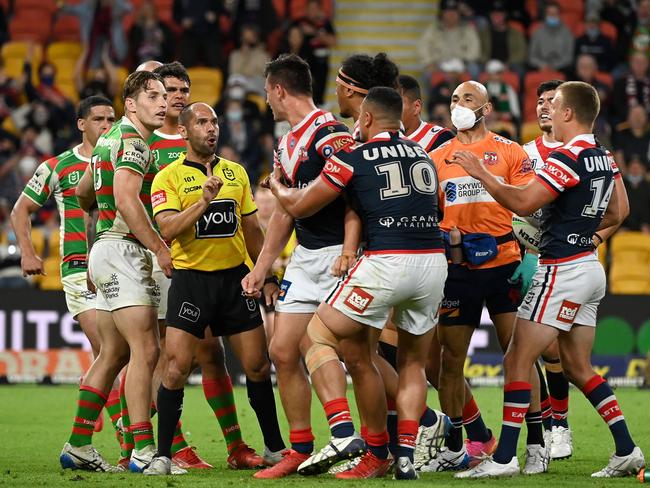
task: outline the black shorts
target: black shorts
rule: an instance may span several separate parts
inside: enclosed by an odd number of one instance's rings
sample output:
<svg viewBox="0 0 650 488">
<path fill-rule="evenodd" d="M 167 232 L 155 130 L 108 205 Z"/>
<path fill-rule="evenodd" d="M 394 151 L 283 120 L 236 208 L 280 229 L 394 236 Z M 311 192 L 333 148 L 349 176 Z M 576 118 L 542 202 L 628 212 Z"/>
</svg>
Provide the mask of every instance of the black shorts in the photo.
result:
<svg viewBox="0 0 650 488">
<path fill-rule="evenodd" d="M 257 300 L 245 297 L 242 293 L 241 280 L 250 270 L 243 264 L 234 268 L 210 272 L 187 270 L 173 270 L 168 298 L 168 306 L 166 320 L 168 326 L 183 330 L 201 339 L 205 337 L 205 328 L 209 326 L 213 336 L 228 336 L 254 329 L 263 324 Z"/>
<path fill-rule="evenodd" d="M 512 312 L 516 312 L 521 299 L 519 283 L 510 284 L 508 280 L 513 274 L 520 262 L 514 262 L 509 264 L 492 268 L 482 269 L 469 269 L 465 266 L 450 264 L 448 270 L 448 276 L 445 284 L 444 295 L 440 310 L 439 321 L 440 325 L 445 326 L 461 325 L 479 327 L 484 302 L 491 315 Z"/>
</svg>

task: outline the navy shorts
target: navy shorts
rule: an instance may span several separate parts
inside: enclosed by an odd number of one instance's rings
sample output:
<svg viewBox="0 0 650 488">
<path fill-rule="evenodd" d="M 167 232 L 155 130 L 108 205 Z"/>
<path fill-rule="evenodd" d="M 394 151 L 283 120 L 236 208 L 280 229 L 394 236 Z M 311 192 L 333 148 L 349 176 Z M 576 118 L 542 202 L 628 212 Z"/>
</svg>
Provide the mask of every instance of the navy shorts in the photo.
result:
<svg viewBox="0 0 650 488">
<path fill-rule="evenodd" d="M 254 329 L 263 324 L 258 301 L 242 295 L 241 280 L 250 271 L 244 263 L 235 268 L 209 272 L 180 269 L 173 270 L 168 299 L 166 322 L 168 326 L 183 330 L 201 339 L 205 337 L 205 329 L 209 326 L 213 336 L 228 336 Z"/>
<path fill-rule="evenodd" d="M 506 265 L 484 269 L 470 269 L 462 265 L 449 264 L 448 275 L 445 285 L 444 296 L 440 310 L 439 321 L 440 325 L 447 326 L 461 325 L 479 327 L 483 306 L 485 304 L 490 314 L 493 315 L 517 311 L 521 298 L 519 283 L 510 284 L 508 280 L 513 274 L 519 264 L 518 261 Z"/>
</svg>

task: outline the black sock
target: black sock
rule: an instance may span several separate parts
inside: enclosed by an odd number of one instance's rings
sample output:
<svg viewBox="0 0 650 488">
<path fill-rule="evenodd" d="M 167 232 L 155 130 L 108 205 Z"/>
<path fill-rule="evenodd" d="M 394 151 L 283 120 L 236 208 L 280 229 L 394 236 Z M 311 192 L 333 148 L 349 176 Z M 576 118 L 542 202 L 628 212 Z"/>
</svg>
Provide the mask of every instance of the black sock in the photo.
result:
<svg viewBox="0 0 650 488">
<path fill-rule="evenodd" d="M 553 422 L 551 405 L 544 373 L 541 366 L 537 360 L 535 366 L 540 382 L 540 396 L 542 419 L 543 429 L 550 431 L 552 428 L 552 422 Z"/>
<path fill-rule="evenodd" d="M 568 428 L 568 405 L 569 383 L 562 371 L 558 372 L 554 372 L 547 369 L 546 374 L 551 405 L 553 412 L 553 426 L 558 426 Z M 546 361 L 550 364 L 559 363 L 559 360 Z"/>
<path fill-rule="evenodd" d="M 181 416 L 184 393 L 184 389 L 170 390 L 161 385 L 159 389 L 157 398 L 158 420 L 158 455 L 167 457 L 171 459 L 171 448 L 173 441 L 175 429 Z"/>
<path fill-rule="evenodd" d="M 525 418 L 527 429 L 527 445 L 534 445 L 538 444 L 544 447 L 544 443 L 543 434 L 542 424 L 541 411 L 535 412 L 530 412 L 530 411 L 526 413 Z"/>
<path fill-rule="evenodd" d="M 454 452 L 459 452 L 463 447 L 463 443 L 462 426 L 463 428 L 462 415 L 461 417 L 449 418 L 452 426 L 447 436 L 445 444 L 448 449 Z"/>
<path fill-rule="evenodd" d="M 255 382 L 246 377 L 246 384 L 249 403 L 255 412 L 263 435 L 265 446 L 274 452 L 280 451 L 285 449 L 285 445 L 282 438 L 278 422 L 273 387 L 270 378 L 260 382 Z"/>
</svg>

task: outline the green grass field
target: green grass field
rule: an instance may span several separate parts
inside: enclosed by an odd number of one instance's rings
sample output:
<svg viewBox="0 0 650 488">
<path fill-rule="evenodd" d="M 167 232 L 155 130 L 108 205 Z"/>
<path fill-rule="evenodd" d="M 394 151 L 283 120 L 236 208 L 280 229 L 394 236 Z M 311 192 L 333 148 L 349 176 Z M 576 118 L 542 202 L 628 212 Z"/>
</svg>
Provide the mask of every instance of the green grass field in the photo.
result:
<svg viewBox="0 0 650 488">
<path fill-rule="evenodd" d="M 338 481 L 327 475 L 309 479 L 295 476 L 276 481 L 253 480 L 251 471 L 233 471 L 226 468 L 224 442 L 216 422 L 205 401 L 200 387 L 187 387 L 185 395 L 183 423 L 189 441 L 207 461 L 215 465 L 215 470 L 194 471 L 184 476 L 157 478 L 153 479 L 127 473 L 114 475 L 95 473 L 62 471 L 58 460 L 60 449 L 68 437 L 76 396 L 76 389 L 71 386 L 1 386 L 0 391 L 0 432 L 4 447 L 0 453 L 0 485 L 21 487 L 42 486 L 152 487 L 213 486 L 221 487 L 272 486 L 310 487 L 349 486 L 359 483 Z M 548 474 L 534 477 L 520 476 L 512 479 L 481 481 L 454 480 L 451 473 L 425 473 L 417 483 L 426 483 L 441 487 L 456 487 L 474 484 L 481 487 L 496 486 L 527 487 L 542 486 L 546 488 L 588 486 L 592 487 L 635 486 L 639 482 L 633 478 L 614 480 L 591 480 L 590 473 L 604 466 L 613 448 L 607 428 L 580 393 L 572 389 L 570 419 L 574 434 L 575 453 L 571 460 L 552 463 Z M 650 423 L 646 423 L 650 401 L 650 393 L 629 389 L 618 389 L 617 394 L 635 439 L 646 453 L 650 455 Z M 236 393 L 242 430 L 247 441 L 258 450 L 264 448 L 254 414 L 247 402 L 245 389 L 237 388 Z M 496 388 L 476 389 L 477 400 L 489 425 L 499 430 L 501 411 L 501 390 Z M 95 445 L 111 463 L 117 461 L 118 451 L 112 427 L 108 422 L 104 431 L 95 435 Z M 314 431 L 318 448 L 327 440 L 328 431 L 319 403 L 313 401 Z M 364 480 L 364 486 L 388 486 L 397 483 L 387 478 L 382 480 Z M 434 391 L 430 395 L 431 405 L 437 405 Z M 281 414 L 282 431 L 286 433 L 286 422 Z"/>
</svg>

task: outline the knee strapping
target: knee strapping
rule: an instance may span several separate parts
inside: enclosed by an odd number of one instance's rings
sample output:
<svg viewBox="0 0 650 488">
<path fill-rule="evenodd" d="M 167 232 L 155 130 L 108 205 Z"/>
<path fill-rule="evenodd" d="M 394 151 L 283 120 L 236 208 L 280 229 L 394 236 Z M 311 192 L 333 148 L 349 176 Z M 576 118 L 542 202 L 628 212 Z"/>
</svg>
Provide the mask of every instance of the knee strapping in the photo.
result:
<svg viewBox="0 0 650 488">
<path fill-rule="evenodd" d="M 563 371 L 562 365 L 560 359 L 544 359 L 544 365 L 546 370 L 551 372 L 554 373 L 562 373 Z"/>
<path fill-rule="evenodd" d="M 320 319 L 317 314 L 314 314 L 307 328 L 307 332 L 308 336 L 313 343 L 305 355 L 305 363 L 310 374 L 312 374 L 324 364 L 331 361 L 338 361 L 339 357 L 337 353 L 337 348 L 338 342 L 335 336 Z"/>
</svg>

